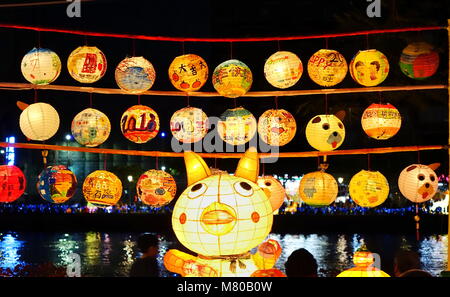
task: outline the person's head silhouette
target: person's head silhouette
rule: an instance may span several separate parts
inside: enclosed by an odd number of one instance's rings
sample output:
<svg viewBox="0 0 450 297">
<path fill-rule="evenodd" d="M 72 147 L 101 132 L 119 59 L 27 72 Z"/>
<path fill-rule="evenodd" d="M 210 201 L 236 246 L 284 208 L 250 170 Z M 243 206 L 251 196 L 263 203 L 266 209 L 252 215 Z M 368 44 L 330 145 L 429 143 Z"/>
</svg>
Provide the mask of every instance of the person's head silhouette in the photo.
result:
<svg viewBox="0 0 450 297">
<path fill-rule="evenodd" d="M 285 264 L 285 269 L 287 277 L 317 277 L 317 272 L 318 266 L 316 261 L 312 254 L 304 248 L 301 248 L 294 251 L 288 258 Z"/>
</svg>

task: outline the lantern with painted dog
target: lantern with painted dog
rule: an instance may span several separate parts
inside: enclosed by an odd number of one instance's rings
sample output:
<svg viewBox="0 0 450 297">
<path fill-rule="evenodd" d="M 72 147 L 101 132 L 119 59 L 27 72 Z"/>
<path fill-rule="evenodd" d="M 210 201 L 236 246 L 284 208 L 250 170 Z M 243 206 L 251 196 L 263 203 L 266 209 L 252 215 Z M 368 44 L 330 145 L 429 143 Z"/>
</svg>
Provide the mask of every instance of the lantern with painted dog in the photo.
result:
<svg viewBox="0 0 450 297">
<path fill-rule="evenodd" d="M 258 184 L 264 191 L 269 198 L 273 209 L 277 209 L 281 207 L 282 206 L 285 199 L 286 195 L 285 189 L 279 181 L 279 180 L 272 176 L 263 176 L 258 178 L 257 182 Z"/>
<path fill-rule="evenodd" d="M 103 77 L 106 71 L 107 65 L 106 57 L 101 50 L 94 46 L 80 46 L 71 53 L 68 59 L 67 64 L 68 69 L 69 73 L 73 78 L 79 82 L 84 83 L 93 83 L 97 81 Z"/>
<path fill-rule="evenodd" d="M 83 194 L 87 202 L 97 207 L 106 207 L 115 205 L 120 199 L 122 195 L 122 184 L 119 178 L 114 174 L 108 171 L 102 170 L 98 170 L 89 174 L 86 178 L 83 184 Z"/>
<path fill-rule="evenodd" d="M 214 71 L 212 77 L 212 82 L 215 89 L 220 95 L 225 97 L 232 98 L 236 98 L 243 95 L 248 92 L 252 84 L 253 80 L 252 73 L 250 69 L 247 65 L 242 62 L 238 60 L 233 59 L 224 62 L 217 66 Z"/>
<path fill-rule="evenodd" d="M 22 196 L 25 190 L 26 186 L 26 179 L 21 169 L 16 166 L 12 165 L 0 165 L 0 202 L 7 203 L 13 202 Z"/>
<path fill-rule="evenodd" d="M 69 200 L 75 194 L 77 186 L 77 182 L 75 174 L 71 171 L 64 165 L 56 165 L 54 166 L 49 166 L 42 171 L 39 175 L 37 184 L 36 184 L 39 195 L 45 200 L 52 203 L 63 203 Z"/>
<path fill-rule="evenodd" d="M 119 63 L 115 70 L 115 79 L 118 86 L 127 93 L 136 94 L 142 93 L 150 89 L 153 85 L 155 81 L 156 75 L 155 70 L 152 64 L 147 60 L 143 57 L 130 57 L 126 58 Z"/>
<path fill-rule="evenodd" d="M 266 62 L 264 66 L 264 74 L 267 81 L 273 86 L 277 88 L 283 89 L 288 88 L 294 85 L 298 82 L 302 75 L 303 71 L 303 66 L 301 61 L 296 54 L 286 51 L 278 51 L 269 57 Z"/>
<path fill-rule="evenodd" d="M 266 143 L 273 146 L 283 146 L 290 142 L 294 138 L 297 128 L 295 119 L 292 114 L 287 111 L 283 109 L 271 109 L 264 112 L 260 117 L 258 121 L 258 133 L 261 139 Z"/>
<path fill-rule="evenodd" d="M 23 58 L 21 64 L 21 71 L 23 75 L 26 80 L 33 84 L 40 85 L 45 85 L 49 84 L 53 82 L 57 79 L 61 72 L 61 63 L 60 59 L 56 53 L 51 50 L 43 48 L 34 48 L 26 54 Z"/>
<path fill-rule="evenodd" d="M 377 104 L 373 103 L 364 111 L 361 120 L 361 124 L 364 131 L 369 137 L 379 140 L 385 140 L 395 136 L 400 129 L 402 120 L 399 112 L 393 105 L 389 104 Z"/>
<path fill-rule="evenodd" d="M 418 80 L 422 80 L 432 76 L 435 74 L 439 66 L 439 55 L 433 46 L 425 42 L 413 42 L 406 47 L 402 52 L 399 63 L 400 68 L 402 72 L 407 76 L 414 79 Z"/>
<path fill-rule="evenodd" d="M 349 185 L 349 193 L 353 201 L 358 205 L 364 207 L 375 207 L 381 204 L 388 198 L 389 190 L 389 185 L 387 179 L 381 173 L 377 171 L 372 171 L 362 170 L 351 178 Z"/>
<path fill-rule="evenodd" d="M 242 107 L 237 107 L 239 108 L 229 109 L 222 113 L 218 122 L 218 133 L 222 140 L 232 145 L 242 145 L 248 142 L 252 139 L 255 134 L 257 130 L 257 123 L 255 118 L 252 113 Z"/>
<path fill-rule="evenodd" d="M 337 149 L 343 142 L 345 138 L 345 133 L 346 133 L 344 125 L 342 121 L 345 116 L 345 111 L 341 111 L 334 115 L 324 114 L 313 117 L 308 123 L 306 129 L 306 137 L 308 142 L 311 146 L 317 150 L 322 151 L 331 151 Z"/>
<path fill-rule="evenodd" d="M 438 186 L 438 179 L 435 170 L 441 165 L 438 163 L 434 163 L 430 165 L 413 164 L 405 168 L 400 174 L 398 179 L 398 183 L 399 189 L 403 196 L 409 200 L 415 203 L 420 203 L 425 202 L 433 198 L 436 193 Z"/>
<path fill-rule="evenodd" d="M 175 58 L 170 65 L 168 71 L 170 80 L 173 86 L 179 90 L 185 92 L 189 92 L 198 91 L 206 82 L 208 78 L 208 67 L 205 60 L 199 56 L 194 54 L 186 54 Z"/>
<path fill-rule="evenodd" d="M 347 62 L 342 54 L 335 50 L 321 49 L 311 56 L 308 62 L 308 74 L 312 81 L 321 86 L 327 87 L 334 86 L 340 83 L 345 77 L 347 73 L 348 69 Z"/>
<path fill-rule="evenodd" d="M 350 63 L 349 70 L 350 68 L 350 73 L 353 79 L 356 82 L 364 86 L 376 86 L 380 84 L 385 80 L 388 75 L 389 71 L 389 63 L 385 55 L 379 51 L 374 49 L 360 51 L 355 55 Z"/>
<path fill-rule="evenodd" d="M 140 176 L 136 186 L 138 196 L 143 203 L 150 206 L 155 207 L 161 207 L 168 204 L 172 201 L 176 194 L 176 183 L 173 177 L 168 173 L 164 171 L 160 170 L 148 170 Z"/>
<path fill-rule="evenodd" d="M 204 138 L 208 131 L 208 117 L 201 109 L 193 107 L 185 107 L 175 112 L 172 116 L 170 122 L 170 128 L 173 136 L 178 140 L 183 143 L 193 143 L 199 141 Z"/>
<path fill-rule="evenodd" d="M 160 121 L 157 113 L 151 108 L 147 106 L 143 105 L 134 105 L 126 110 L 123 114 L 121 118 L 121 131 L 124 136 L 129 140 L 135 143 L 145 143 L 156 137 L 159 132 L 160 126 Z"/>
</svg>

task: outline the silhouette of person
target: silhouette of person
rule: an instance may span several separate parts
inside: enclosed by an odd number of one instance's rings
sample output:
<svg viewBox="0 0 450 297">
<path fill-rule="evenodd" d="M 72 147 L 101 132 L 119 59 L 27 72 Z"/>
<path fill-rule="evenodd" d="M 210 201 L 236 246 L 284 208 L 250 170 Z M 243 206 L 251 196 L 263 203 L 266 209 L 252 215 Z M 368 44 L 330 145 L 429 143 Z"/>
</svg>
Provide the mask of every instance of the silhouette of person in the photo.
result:
<svg viewBox="0 0 450 297">
<path fill-rule="evenodd" d="M 156 235 L 146 233 L 139 236 L 137 240 L 137 246 L 139 250 L 142 254 L 142 256 L 134 261 L 130 270 L 130 277 L 158 277 L 158 267 L 156 257 L 158 253 L 158 239 Z"/>
<path fill-rule="evenodd" d="M 316 261 L 312 254 L 304 248 L 300 248 L 291 253 L 287 260 L 285 264 L 285 270 L 287 277 L 317 277 L 318 266 Z"/>
<path fill-rule="evenodd" d="M 432 277 L 432 275 L 425 271 L 421 270 L 421 265 L 418 253 L 412 251 L 402 250 L 395 255 L 394 261 L 394 275 L 398 277 Z"/>
</svg>

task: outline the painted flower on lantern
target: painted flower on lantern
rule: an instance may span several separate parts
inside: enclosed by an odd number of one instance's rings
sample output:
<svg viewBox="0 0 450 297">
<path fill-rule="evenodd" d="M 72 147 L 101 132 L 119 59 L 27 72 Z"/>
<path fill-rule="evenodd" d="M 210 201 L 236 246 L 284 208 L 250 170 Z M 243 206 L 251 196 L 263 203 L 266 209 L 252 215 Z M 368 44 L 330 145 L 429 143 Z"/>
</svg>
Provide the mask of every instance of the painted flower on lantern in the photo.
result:
<svg viewBox="0 0 450 297">
<path fill-rule="evenodd" d="M 155 70 L 152 64 L 147 60 L 143 57 L 129 57 L 131 58 L 126 58 L 120 62 L 116 68 L 115 73 L 115 79 L 118 86 L 127 93 L 136 94 L 142 93 L 150 89 L 153 85 L 155 81 L 156 75 Z"/>
<path fill-rule="evenodd" d="M 40 85 L 44 85 L 49 84 L 53 82 L 57 79 L 61 72 L 61 63 L 60 59 L 56 53 L 48 49 L 42 48 L 34 48 L 26 54 L 23 58 L 21 64 L 21 71 L 23 75 L 26 80 L 33 84 Z"/>
<path fill-rule="evenodd" d="M 350 181 L 349 186 L 349 193 L 353 201 L 358 205 L 364 207 L 375 207 L 381 204 L 388 198 L 389 190 L 389 185 L 387 179 L 380 172 L 376 171 L 370 171 L 362 170 L 354 175 Z"/>
<path fill-rule="evenodd" d="M 405 168 L 399 175 L 398 184 L 400 192 L 409 200 L 415 203 L 420 203 L 425 202 L 433 198 L 437 190 L 438 186 L 438 179 L 435 171 L 440 165 L 440 163 L 434 163 L 428 166 L 420 164 L 413 164 Z"/>
<path fill-rule="evenodd" d="M 46 140 L 50 138 L 55 135 L 59 128 L 60 120 L 58 113 L 52 106 L 46 103 L 39 102 L 40 103 L 31 104 L 23 110 L 20 116 L 19 122 L 20 128 L 23 134 L 28 138 L 32 140 L 36 140 L 41 141 Z"/>
<path fill-rule="evenodd" d="M 201 109 L 192 107 L 185 107 L 175 112 L 172 116 L 170 122 L 170 128 L 173 136 L 178 140 L 183 143 L 193 143 L 198 141 L 204 138 L 208 131 L 208 117 Z"/>
<path fill-rule="evenodd" d="M 252 72 L 248 66 L 242 62 L 238 60 L 229 60 L 222 63 L 216 67 L 213 73 L 212 78 L 213 85 L 217 92 L 222 96 L 230 98 L 236 98 L 243 95 L 248 92 L 252 84 L 253 80 Z"/>
<path fill-rule="evenodd" d="M 121 118 L 121 130 L 123 135 L 129 140 L 135 143 L 145 143 L 156 137 L 159 132 L 160 127 L 160 123 L 158 115 L 153 109 L 147 106 L 141 105 L 136 105 L 127 109 L 123 114 Z"/>
<path fill-rule="evenodd" d="M 321 49 L 311 56 L 308 62 L 308 67 L 307 67 L 309 76 L 315 83 L 321 86 L 327 87 L 334 86 L 341 82 L 345 77 L 347 73 L 348 69 L 347 62 L 342 54 L 335 50 Z"/>
<path fill-rule="evenodd" d="M 37 184 L 36 184 L 38 193 L 43 199 L 49 202 L 56 203 L 63 203 L 70 199 L 75 194 L 77 186 L 77 182 L 75 174 L 71 171 L 64 165 L 58 165 L 54 166 L 49 166 L 42 171 L 39 175 Z"/>
<path fill-rule="evenodd" d="M 7 203 L 13 202 L 22 196 L 25 190 L 26 186 L 26 180 L 24 175 L 21 169 L 13 165 L 0 165 L 0 202 Z"/>
<path fill-rule="evenodd" d="M 308 142 L 311 146 L 317 150 L 322 151 L 331 151 L 337 149 L 343 142 L 345 138 L 345 128 L 342 121 L 345 116 L 345 112 L 342 111 L 335 114 L 337 115 L 318 115 L 312 118 L 308 123 L 306 129 L 306 137 Z"/>
<path fill-rule="evenodd" d="M 421 80 L 430 77 L 435 74 L 438 68 L 439 64 L 439 55 L 433 46 L 425 42 L 415 42 L 408 45 L 402 52 L 399 63 L 400 68 L 403 73 L 407 76 L 414 79 Z"/>
<path fill-rule="evenodd" d="M 399 112 L 393 105 L 389 104 L 377 104 L 373 103 L 363 113 L 361 120 L 361 124 L 363 129 L 368 136 L 375 139 L 380 140 L 385 140 L 395 136 L 400 129 L 402 120 Z"/>
<path fill-rule="evenodd" d="M 258 121 L 258 131 L 259 135 L 264 142 L 270 145 L 277 146 L 283 146 L 290 142 L 294 138 L 297 128 L 295 119 L 292 114 L 287 111 L 283 109 L 271 109 L 264 112 L 260 117 Z"/>
<path fill-rule="evenodd" d="M 296 54 L 286 51 L 278 51 L 270 56 L 267 60 L 264 66 L 264 74 L 267 81 L 273 86 L 277 88 L 283 89 L 288 88 L 294 85 L 298 82 L 302 75 L 303 71 L 303 66 L 301 61 Z"/>
<path fill-rule="evenodd" d="M 331 175 L 322 170 L 320 171 L 312 172 L 304 175 L 301 180 L 299 186 L 299 194 L 302 201 L 308 205 L 318 207 L 328 206 L 336 200 L 338 192 L 338 186 L 335 178 Z"/>
<path fill-rule="evenodd" d="M 69 73 L 73 78 L 79 82 L 84 83 L 93 83 L 97 81 L 103 77 L 106 71 L 107 65 L 106 57 L 101 50 L 96 47 L 92 46 L 80 46 L 71 53 L 68 59 L 67 64 L 68 69 Z"/>
<path fill-rule="evenodd" d="M 171 202 L 175 196 L 177 188 L 176 183 L 173 177 L 168 173 L 164 171 L 160 170 L 148 170 L 140 176 L 136 187 L 138 196 L 143 203 L 150 206 L 155 207 L 161 207 Z"/>
<path fill-rule="evenodd" d="M 220 120 L 218 122 L 218 133 L 222 140 L 232 145 L 241 145 L 246 143 L 251 140 L 254 136 L 257 130 L 257 123 L 255 117 L 247 110 L 242 107 L 227 110 L 220 116 Z"/>
<path fill-rule="evenodd" d="M 263 190 L 269 198 L 273 209 L 278 209 L 283 205 L 286 195 L 285 189 L 279 181 L 279 180 L 272 176 L 263 176 L 258 178 L 257 183 Z"/>
<path fill-rule="evenodd" d="M 186 54 L 175 58 L 170 65 L 168 70 L 169 78 L 171 82 L 174 87 L 181 91 L 186 92 L 198 91 L 206 82 L 208 78 L 208 67 L 205 60 L 199 56 L 194 54 Z"/>
<path fill-rule="evenodd" d="M 377 50 L 373 49 L 369 50 L 360 51 L 355 55 L 350 63 L 349 67 L 352 78 L 358 83 L 364 86 L 374 86 L 378 85 L 384 81 L 388 75 L 389 71 L 389 63 L 385 55 Z"/>
<path fill-rule="evenodd" d="M 120 199 L 122 195 L 122 184 L 120 180 L 117 176 L 110 172 L 103 170 L 98 170 L 89 174 L 86 178 L 83 184 L 83 194 L 87 202 L 97 207 L 106 207 L 115 205 Z"/>
<path fill-rule="evenodd" d="M 76 115 L 73 120 L 71 126 L 71 130 L 72 134 L 75 139 L 79 144 L 84 145 L 88 147 L 93 147 L 97 146 L 101 144 L 107 140 L 110 134 L 111 128 L 110 122 L 107 116 L 99 110 L 91 108 L 87 108 Z"/>
<path fill-rule="evenodd" d="M 351 268 L 340 273 L 337 277 L 391 277 L 387 273 L 373 266 L 375 263 L 375 259 L 373 255 L 364 245 L 356 251 L 353 258 L 353 261 L 356 267 Z"/>
</svg>

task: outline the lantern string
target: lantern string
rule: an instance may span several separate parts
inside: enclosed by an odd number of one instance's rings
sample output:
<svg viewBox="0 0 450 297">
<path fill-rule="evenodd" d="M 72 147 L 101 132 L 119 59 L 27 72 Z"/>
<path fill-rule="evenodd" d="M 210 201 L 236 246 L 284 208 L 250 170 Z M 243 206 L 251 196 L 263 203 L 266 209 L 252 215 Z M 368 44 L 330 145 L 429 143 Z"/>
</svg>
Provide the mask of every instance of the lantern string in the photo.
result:
<svg viewBox="0 0 450 297">
<path fill-rule="evenodd" d="M 274 100 L 275 102 L 275 107 L 278 111 L 278 96 L 275 96 Z"/>
<path fill-rule="evenodd" d="M 37 103 L 38 101 L 38 93 L 36 88 L 34 88 L 34 103 Z"/>
<path fill-rule="evenodd" d="M 421 164 L 420 151 L 417 151 L 417 156 L 418 162 L 417 160 L 418 164 Z"/>
<path fill-rule="evenodd" d="M 325 49 L 328 49 L 328 37 L 326 37 L 325 40 Z"/>
<path fill-rule="evenodd" d="M 136 55 L 136 40 L 134 39 L 132 39 L 132 56 L 135 57 Z"/>
<path fill-rule="evenodd" d="M 136 96 L 138 97 L 138 105 L 141 105 L 141 95 Z"/>
<path fill-rule="evenodd" d="M 230 43 L 230 59 L 233 59 L 233 45 L 231 40 Z"/>
<path fill-rule="evenodd" d="M 88 44 L 87 35 L 84 35 L 84 43 L 86 47 Z"/>
<path fill-rule="evenodd" d="M 416 240 L 419 241 L 420 237 L 420 222 L 419 224 L 420 219 L 418 207 L 418 203 L 416 201 L 416 212 L 415 212 L 416 214 L 414 218 L 416 222 Z"/>
<path fill-rule="evenodd" d="M 188 93 L 186 93 L 186 95 L 187 107 L 190 107 L 190 97 Z"/>
<path fill-rule="evenodd" d="M 234 108 L 237 108 L 237 98 L 233 98 L 234 106 Z"/>
<path fill-rule="evenodd" d="M 158 166 L 158 156 L 156 156 L 155 161 L 155 165 L 157 171 L 159 167 Z"/>
<path fill-rule="evenodd" d="M 214 168 L 217 168 L 217 158 L 214 158 Z"/>
<path fill-rule="evenodd" d="M 40 48 L 41 48 L 41 34 L 39 30 L 37 33 L 37 47 Z M 39 55 L 39 52 L 38 53 Z"/>
<path fill-rule="evenodd" d="M 104 161 L 104 165 L 103 163 L 104 166 L 103 166 L 105 171 L 107 168 L 107 154 L 103 154 Z"/>
<path fill-rule="evenodd" d="M 328 94 L 325 94 L 325 113 L 327 116 L 328 112 Z"/>
<path fill-rule="evenodd" d="M 366 49 L 369 50 L 369 34 L 364 35 L 366 36 Z"/>
<path fill-rule="evenodd" d="M 182 55 L 185 55 L 185 44 L 183 40 L 181 43 L 182 51 Z"/>
<path fill-rule="evenodd" d="M 280 45 L 280 41 L 278 38 L 277 43 L 277 47 L 279 52 L 281 50 Z"/>
<path fill-rule="evenodd" d="M 367 154 L 368 160 L 368 171 L 371 171 L 371 161 L 370 154 Z"/>
<path fill-rule="evenodd" d="M 378 92 L 379 96 L 379 104 L 382 104 L 383 102 L 381 92 Z"/>
<path fill-rule="evenodd" d="M 93 97 L 92 93 L 93 92 L 89 93 L 89 107 L 92 108 L 93 104 L 93 102 L 92 97 Z"/>
</svg>

